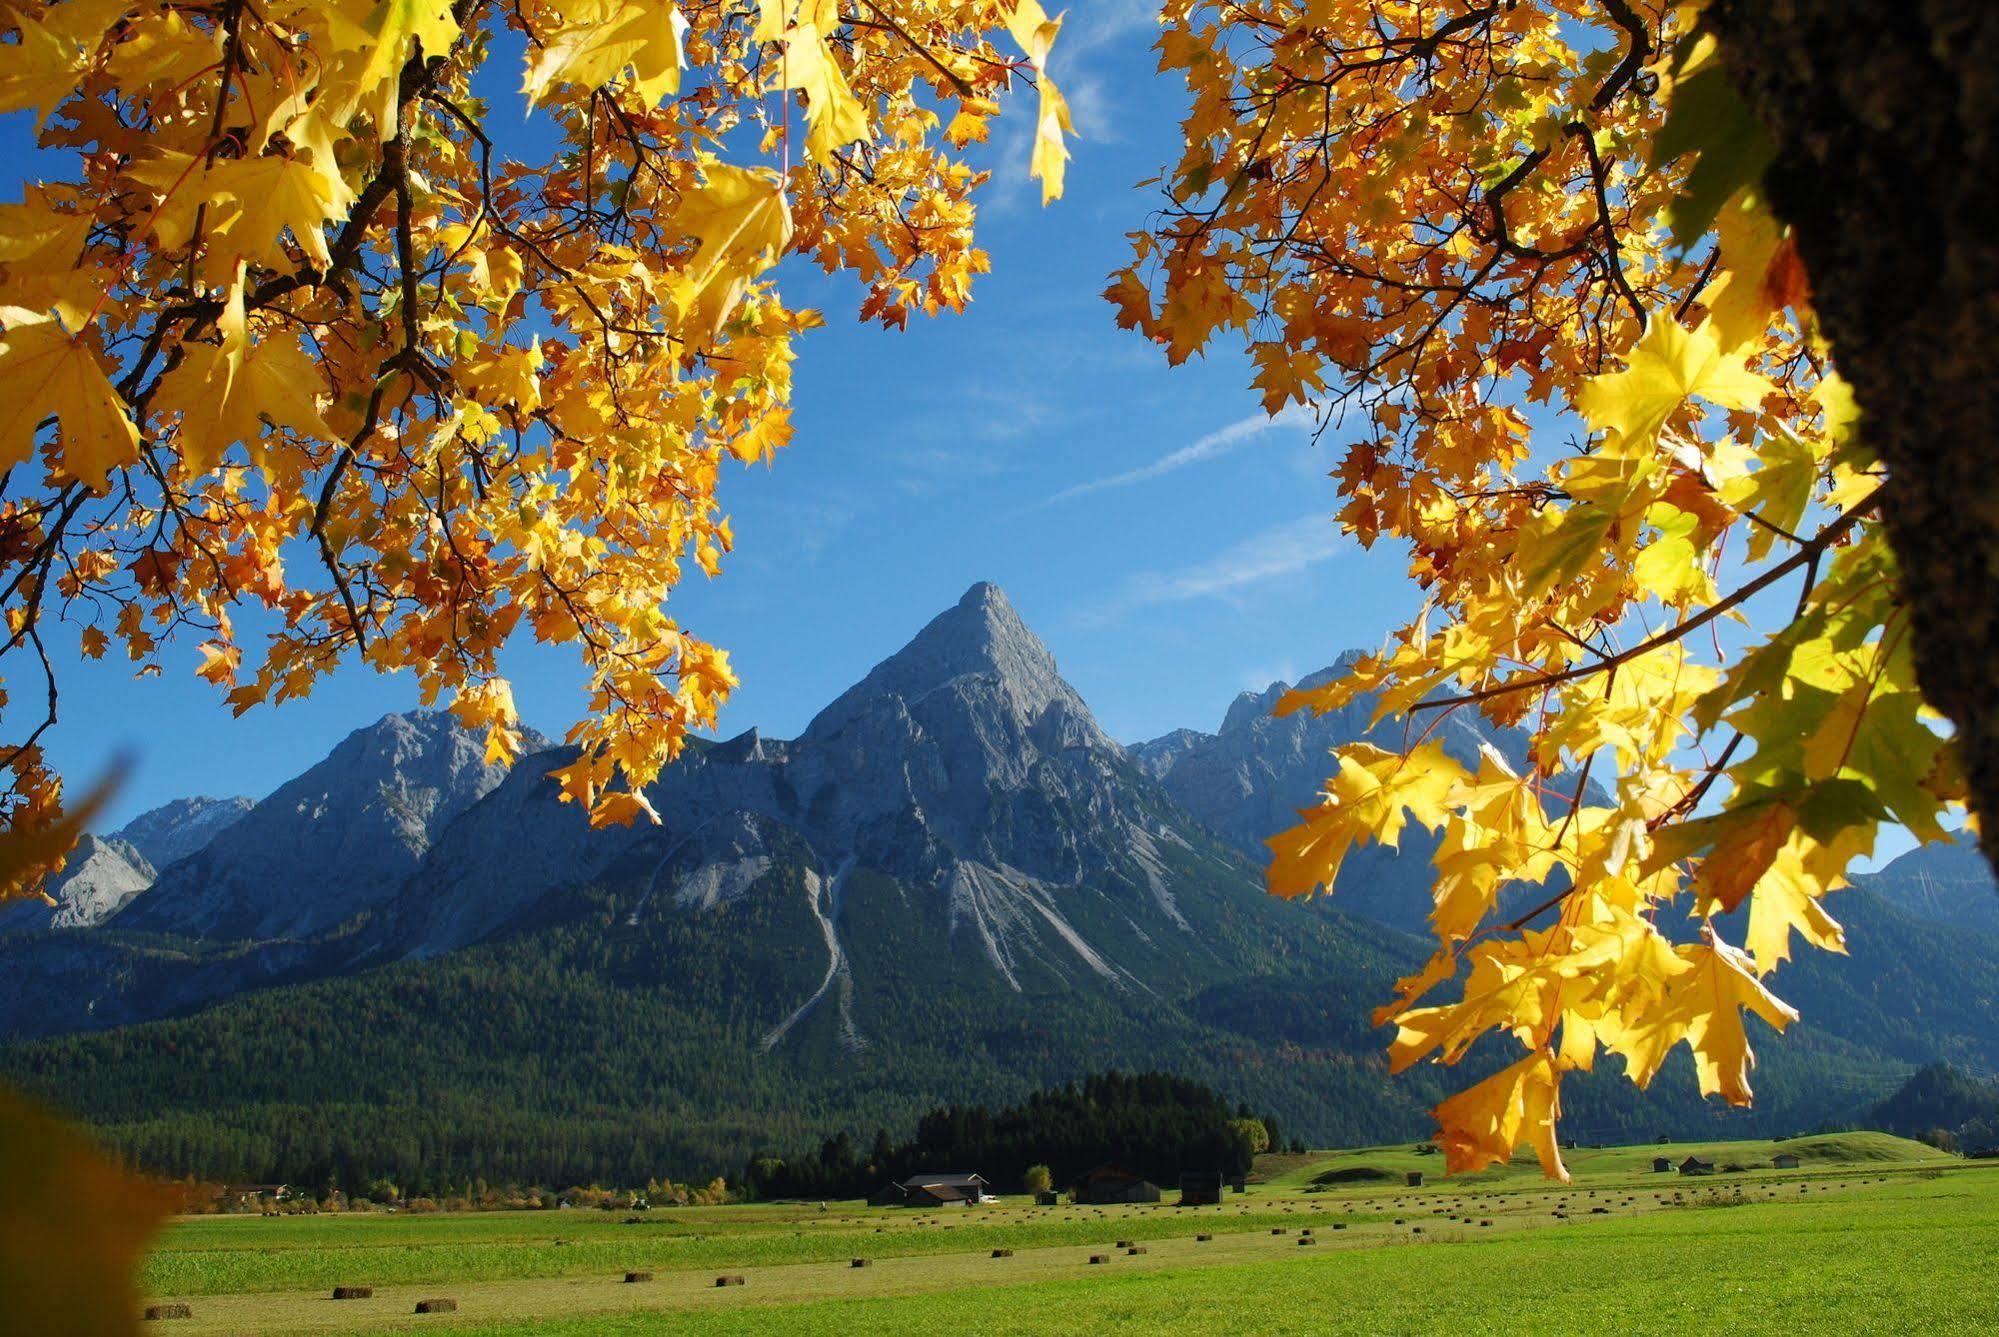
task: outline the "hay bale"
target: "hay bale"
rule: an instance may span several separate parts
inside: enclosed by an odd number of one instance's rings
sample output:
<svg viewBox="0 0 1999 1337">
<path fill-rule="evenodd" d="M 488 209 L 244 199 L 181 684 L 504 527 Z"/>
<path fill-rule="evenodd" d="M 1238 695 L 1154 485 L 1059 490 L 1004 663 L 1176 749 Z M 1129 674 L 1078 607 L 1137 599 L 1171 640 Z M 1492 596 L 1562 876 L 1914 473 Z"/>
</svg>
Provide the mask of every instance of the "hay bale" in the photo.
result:
<svg viewBox="0 0 1999 1337">
<path fill-rule="evenodd" d="M 623 1280 L 624 1284 L 648 1283 L 654 1280 L 654 1274 L 650 1271 L 627 1271 L 624 1275 Z"/>
<path fill-rule="evenodd" d="M 453 1298 L 435 1298 L 417 1301 L 414 1312 L 420 1314 L 455 1313 L 458 1309 L 458 1302 Z"/>
<path fill-rule="evenodd" d="M 1204 1234 L 1197 1234 L 1195 1238 L 1196 1242 L 1211 1242 L 1213 1238 L 1212 1234 L 1202 1233 Z"/>
<path fill-rule="evenodd" d="M 1271 1227 L 1269 1233 L 1273 1236 L 1281 1236 L 1288 1233 L 1286 1229 L 1281 1227 Z"/>
<path fill-rule="evenodd" d="M 863 1257 L 856 1257 L 851 1259 L 850 1266 L 853 1268 L 863 1268 L 871 1265 L 871 1260 Z"/>
<path fill-rule="evenodd" d="M 147 1321 L 158 1321 L 180 1319 L 190 1319 L 194 1316 L 190 1305 L 183 1302 L 171 1302 L 147 1306 L 142 1317 Z"/>
<path fill-rule="evenodd" d="M 716 1277 L 715 1284 L 717 1288 L 733 1286 L 741 1286 L 746 1284 L 746 1278 L 740 1275 L 721 1275 Z"/>
<path fill-rule="evenodd" d="M 1010 1258 L 1014 1256 L 1014 1250 L 1010 1248 L 996 1248 L 991 1251 L 991 1257 L 996 1259 L 1003 1258 Z"/>
<path fill-rule="evenodd" d="M 1115 1240 L 1114 1247 L 1122 1249 L 1130 1248 L 1134 1245 L 1135 1241 L 1126 1239 Z"/>
<path fill-rule="evenodd" d="M 372 1287 L 366 1286 L 337 1286 L 332 1289 L 331 1298 L 336 1301 L 347 1300 L 361 1300 L 373 1298 L 374 1293 Z"/>
<path fill-rule="evenodd" d="M 1126 1248 L 1127 1255 L 1144 1255 L 1149 1251 L 1146 1245 L 1131 1245 Z"/>
<path fill-rule="evenodd" d="M 1307 1236 L 1302 1236 L 1295 1241 L 1297 1245 L 1302 1246 L 1315 1245 L 1317 1239 Z"/>
<path fill-rule="evenodd" d="M 1331 1225 L 1331 1229 L 1337 1231 L 1347 1229 L 1347 1224 L 1343 1222 L 1336 1222 Z"/>
<path fill-rule="evenodd" d="M 1093 1254 L 1089 1256 L 1089 1263 L 1093 1265 L 1106 1264 L 1111 1260 L 1108 1254 Z"/>
</svg>

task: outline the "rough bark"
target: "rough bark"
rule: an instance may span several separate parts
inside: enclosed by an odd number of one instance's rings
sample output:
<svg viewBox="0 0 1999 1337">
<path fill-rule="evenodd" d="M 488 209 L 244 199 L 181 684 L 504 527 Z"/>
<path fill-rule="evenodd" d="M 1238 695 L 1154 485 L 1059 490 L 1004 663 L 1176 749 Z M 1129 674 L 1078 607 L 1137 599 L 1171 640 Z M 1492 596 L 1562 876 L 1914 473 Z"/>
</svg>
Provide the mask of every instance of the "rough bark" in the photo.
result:
<svg viewBox="0 0 1999 1337">
<path fill-rule="evenodd" d="M 1792 226 L 1838 366 L 1862 406 L 1864 434 L 1888 470 L 1883 519 L 1902 568 L 1922 690 L 1957 728 L 1986 856 L 1999 867 L 1999 449 L 1999 155 L 1999 0 L 1723 0 L 1711 10 L 1732 80 L 1772 136 L 1777 154 L 1765 182 L 1775 212 Z"/>
</svg>

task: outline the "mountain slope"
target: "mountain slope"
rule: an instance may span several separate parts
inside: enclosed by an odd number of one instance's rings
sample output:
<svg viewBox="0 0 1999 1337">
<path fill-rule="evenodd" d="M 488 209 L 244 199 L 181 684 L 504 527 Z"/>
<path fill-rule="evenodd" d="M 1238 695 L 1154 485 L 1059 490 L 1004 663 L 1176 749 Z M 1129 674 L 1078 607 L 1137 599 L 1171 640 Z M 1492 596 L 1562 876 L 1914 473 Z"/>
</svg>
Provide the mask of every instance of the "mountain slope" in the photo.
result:
<svg viewBox="0 0 1999 1337">
<path fill-rule="evenodd" d="M 254 808 L 254 801 L 244 797 L 216 798 L 201 796 L 174 800 L 145 812 L 113 834 L 138 849 L 157 871 L 200 851 Z"/>
<path fill-rule="evenodd" d="M 388 899 L 415 870 L 439 831 L 503 779 L 503 769 L 485 764 L 480 742 L 443 712 L 391 715 L 348 736 L 328 757 L 271 794 L 209 840 L 192 856 L 164 869 L 155 885 L 116 917 L 116 928 L 218 940 L 310 937 Z"/>
<path fill-rule="evenodd" d="M 1917 918 L 1952 926 L 1999 932 L 1999 883 L 1971 833 L 1963 831 L 1951 840 L 1924 846 L 1901 856 L 1861 881 L 1880 897 Z"/>
</svg>

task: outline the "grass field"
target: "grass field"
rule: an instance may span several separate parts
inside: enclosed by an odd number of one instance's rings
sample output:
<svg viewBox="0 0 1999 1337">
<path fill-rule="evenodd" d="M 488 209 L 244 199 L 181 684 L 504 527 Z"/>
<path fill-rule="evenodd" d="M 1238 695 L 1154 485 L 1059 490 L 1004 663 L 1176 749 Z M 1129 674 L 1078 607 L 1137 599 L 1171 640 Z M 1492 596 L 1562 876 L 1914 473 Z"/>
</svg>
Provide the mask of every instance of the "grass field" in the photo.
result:
<svg viewBox="0 0 1999 1337">
<path fill-rule="evenodd" d="M 1875 1134 L 1782 1143 L 1805 1162 L 1795 1172 L 1758 1168 L 1698 1180 L 1651 1173 L 1653 1155 L 1710 1154 L 1718 1163 L 1766 1167 L 1777 1143 L 1615 1148 L 1574 1153 L 1575 1184 L 1552 1186 L 1523 1164 L 1453 1181 L 1438 1178 L 1439 1160 L 1402 1147 L 1264 1159 L 1261 1182 L 1219 1207 L 1034 1208 L 1021 1201 L 927 1215 L 848 1203 L 668 1210 L 627 1225 L 621 1212 L 191 1218 L 170 1228 L 146 1268 L 153 1297 L 189 1302 L 193 1319 L 156 1324 L 161 1332 L 381 1332 L 447 1328 L 456 1333 L 863 1333 L 938 1330 L 1069 1334 L 1126 1323 L 1168 1333 L 1704 1331 L 1749 1323 L 1774 1331 L 1912 1332 L 1989 1330 L 1999 1316 L 1999 1172 Z M 455 1298 L 457 1314 L 415 1316 L 416 1300 Z M 331 1301 L 334 1284 L 376 1287 L 369 1300 Z M 1418 1167 L 1430 1182 L 1411 1190 L 1401 1176 Z M 626 1270 L 651 1271 L 651 1282 L 622 1284 Z M 743 1286 L 715 1287 L 723 1274 L 743 1276 Z"/>
</svg>

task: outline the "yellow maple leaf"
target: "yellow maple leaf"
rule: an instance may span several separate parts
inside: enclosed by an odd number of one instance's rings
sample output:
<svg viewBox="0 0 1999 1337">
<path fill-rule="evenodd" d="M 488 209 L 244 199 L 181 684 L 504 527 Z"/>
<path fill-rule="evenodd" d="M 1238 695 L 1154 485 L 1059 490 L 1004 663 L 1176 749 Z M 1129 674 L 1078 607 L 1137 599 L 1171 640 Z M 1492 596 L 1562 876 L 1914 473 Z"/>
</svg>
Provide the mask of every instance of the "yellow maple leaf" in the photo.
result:
<svg viewBox="0 0 1999 1337">
<path fill-rule="evenodd" d="M 784 53 L 779 63 L 780 88 L 804 91 L 808 104 L 807 151 L 821 165 L 832 166 L 836 151 L 848 144 L 869 139 L 867 111 L 853 94 L 822 29 L 810 22 L 796 25 L 784 33 Z"/>
<path fill-rule="evenodd" d="M 218 242 L 213 249 L 233 252 L 255 263 L 277 266 L 286 263 L 280 240 L 287 230 L 317 266 L 325 268 L 332 262 L 323 229 L 337 214 L 335 181 L 314 162 L 298 157 L 271 154 L 248 159 L 219 161 L 201 178 L 209 192 L 226 197 L 230 204 L 214 222 L 214 233 L 231 244 L 225 247 Z"/>
<path fill-rule="evenodd" d="M 1739 950 L 1715 938 L 1712 942 L 1684 945 L 1675 952 L 1687 969 L 1669 980 L 1659 1003 L 1625 1035 L 1605 1041 L 1627 1058 L 1627 1073 L 1638 1086 L 1647 1086 L 1672 1046 L 1684 1039 L 1693 1051 L 1701 1094 L 1720 1095 L 1732 1105 L 1748 1105 L 1752 1095 L 1748 1075 L 1755 1062 L 1741 1015 L 1747 1009 L 1781 1032 L 1799 1015 L 1755 978 L 1755 963 Z"/>
<path fill-rule="evenodd" d="M 353 95 L 348 108 L 372 96 L 371 111 L 379 138 L 385 142 L 398 133 L 396 109 L 401 69 L 411 53 L 411 43 L 418 43 L 426 57 L 447 56 L 461 33 L 449 0 L 383 0 L 361 26 L 361 43 L 366 53 L 353 80 Z"/>
<path fill-rule="evenodd" d="M 1819 949 L 1842 953 L 1846 951 L 1843 927 L 1825 911 L 1820 899 L 1829 889 L 1805 864 L 1803 847 L 1810 838 L 1794 831 L 1754 887 L 1743 945 L 1753 959 L 1757 975 L 1766 975 L 1790 957 L 1790 938 L 1794 930 Z"/>
<path fill-rule="evenodd" d="M 593 830 L 613 825 L 628 826 L 642 816 L 652 825 L 660 825 L 660 816 L 643 794 L 626 791 L 601 793 L 590 811 L 589 824 Z"/>
<path fill-rule="evenodd" d="M 1547 1175 L 1566 1181 L 1570 1178 L 1560 1154 L 1557 1138 L 1561 1070 L 1555 1057 L 1543 1048 L 1439 1104 L 1433 1112 L 1439 1128 L 1435 1139 L 1444 1150 L 1448 1173 L 1474 1173 L 1494 1163 L 1508 1160 L 1515 1148 L 1525 1143 L 1533 1146 Z"/>
<path fill-rule="evenodd" d="M 316 394 L 322 383 L 320 371 L 304 352 L 295 333 L 272 331 L 252 343 L 242 318 L 240 286 L 232 291 L 231 310 L 219 323 L 225 335 L 220 345 L 184 344 L 182 363 L 162 379 L 154 404 L 163 412 L 181 415 L 179 440 L 186 472 L 191 478 L 212 471 L 232 444 L 248 446 L 253 461 L 262 463 L 265 420 L 309 438 L 327 439 L 335 435 L 317 407 Z"/>
<path fill-rule="evenodd" d="M 38 129 L 62 101 L 76 93 L 90 54 L 74 37 L 62 32 L 53 20 L 45 24 L 23 13 L 9 15 L 18 26 L 19 38 L 15 43 L 0 45 L 0 113 L 34 108 Z"/>
<path fill-rule="evenodd" d="M 1042 181 L 1044 206 L 1063 195 L 1068 154 L 1063 135 L 1075 133 L 1066 101 L 1047 71 L 1048 57 L 1061 28 L 1062 18 L 1050 19 L 1039 0 L 1020 0 L 1007 19 L 1008 30 L 1034 69 L 1039 96 L 1036 130 L 1030 165 L 1030 178 Z"/>
<path fill-rule="evenodd" d="M 650 108 L 679 90 L 684 57 L 683 42 L 688 23 L 677 6 L 668 7 L 664 14 L 652 5 L 614 2 L 583 7 L 575 20 L 528 53 L 523 89 L 531 106 L 539 103 L 554 84 L 562 83 L 585 88 L 599 88 L 629 71 L 631 86 Z"/>
<path fill-rule="evenodd" d="M 1615 433 L 1625 449 L 1635 450 L 1650 442 L 1689 398 L 1697 397 L 1727 408 L 1751 409 L 1775 389 L 1766 379 L 1746 369 L 1740 359 L 1724 355 L 1709 324 L 1691 331 L 1667 316 L 1655 315 L 1629 357 L 1626 370 L 1590 378 L 1577 396 L 1577 406 L 1595 430 Z"/>
<path fill-rule="evenodd" d="M 109 470 L 136 462 L 140 437 L 124 402 L 110 382 L 94 354 L 78 336 L 72 336 L 54 321 L 39 317 L 9 326 L 0 349 L 0 468 L 10 468 L 31 458 L 39 422 L 53 413 L 58 420 L 57 457 L 63 469 L 100 493 L 107 489 Z"/>
<path fill-rule="evenodd" d="M 701 241 L 686 269 L 671 279 L 675 301 L 691 343 L 715 339 L 752 280 L 776 263 L 791 239 L 792 223 L 782 181 L 774 172 L 709 163 L 704 170 L 705 183 L 685 196 L 673 220 L 678 227 Z"/>
<path fill-rule="evenodd" d="M 1467 777 L 1465 771 L 1435 741 L 1422 744 L 1405 756 L 1359 742 L 1338 749 L 1339 772 L 1327 782 L 1324 805 L 1299 811 L 1304 824 L 1266 840 L 1274 856 L 1265 878 L 1272 893 L 1288 897 L 1307 895 L 1321 885 L 1332 887 L 1348 849 L 1371 840 L 1396 848 L 1408 815 L 1434 830 L 1448 815 L 1447 799 Z"/>
</svg>

